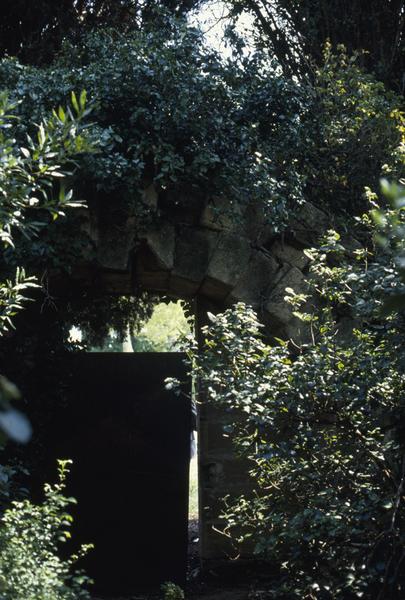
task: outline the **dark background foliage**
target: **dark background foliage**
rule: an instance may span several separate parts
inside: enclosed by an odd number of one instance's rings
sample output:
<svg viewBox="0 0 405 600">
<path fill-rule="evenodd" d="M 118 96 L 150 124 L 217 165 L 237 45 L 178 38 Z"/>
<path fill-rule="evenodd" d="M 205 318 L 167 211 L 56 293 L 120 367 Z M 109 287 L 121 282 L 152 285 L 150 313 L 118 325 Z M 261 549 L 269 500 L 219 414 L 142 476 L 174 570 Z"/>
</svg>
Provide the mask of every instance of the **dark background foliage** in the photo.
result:
<svg viewBox="0 0 405 600">
<path fill-rule="evenodd" d="M 327 40 L 335 47 L 340 44 L 344 45 L 350 54 L 357 51 L 361 53 L 363 66 L 399 92 L 404 90 L 404 63 L 405 57 L 404 40 L 405 13 L 403 0 L 252 0 L 230 0 L 228 4 L 235 15 L 245 10 L 254 17 L 254 32 L 257 45 L 275 54 L 287 75 L 308 73 L 311 69 L 311 58 L 318 65 L 322 63 L 323 49 Z"/>
<path fill-rule="evenodd" d="M 0 86 L 15 104 L 10 155 L 19 157 L 23 175 L 31 167 L 24 143 L 54 107 L 57 126 L 65 122 L 63 107 L 70 102 L 72 91 L 88 91 L 94 149 L 81 145 L 75 156 L 76 168 L 65 172 L 66 183 L 98 219 L 98 224 L 116 235 L 129 217 L 138 232 L 153 219 L 185 218 L 192 209 L 188 200 L 197 194 L 203 205 L 212 194 L 222 196 L 231 215 L 237 203 L 262 205 L 278 236 L 304 201 L 315 203 L 336 220 L 344 234 L 356 224 L 365 245 L 350 256 L 334 233 L 314 252 L 311 279 L 316 299 L 309 314 L 299 307 L 310 299 L 288 292 L 297 316 L 309 329 L 310 344 L 299 346 L 285 342 L 271 349 L 260 337 L 255 315 L 241 307 L 213 320 L 207 353 L 199 364 L 212 400 L 243 413 L 230 432 L 241 453 L 249 459 L 259 494 L 249 502 L 242 498 L 227 509 L 228 524 L 242 524 L 261 554 L 271 558 L 281 574 L 267 594 L 276 598 L 401 598 L 403 584 L 401 566 L 405 558 L 403 492 L 405 477 L 403 426 L 403 323 L 401 315 L 383 319 L 383 296 L 399 292 L 397 266 L 390 250 L 380 251 L 372 244 L 371 216 L 361 217 L 371 201 L 377 207 L 379 176 L 403 180 L 404 120 L 398 91 L 403 90 L 403 2 L 393 1 L 250 0 L 228 1 L 233 19 L 244 9 L 254 16 L 254 52 L 247 56 L 236 46 L 230 61 L 204 45 L 200 31 L 187 26 L 186 14 L 204 2 L 104 2 L 96 0 L 79 2 L 4 2 L 0 27 L 1 53 L 18 55 L 0 62 Z M 105 298 L 92 280 L 93 291 L 73 288 L 63 297 L 54 297 L 47 278 L 56 271 L 68 277 L 86 251 L 89 262 L 94 260 L 92 243 L 80 231 L 82 215 L 79 211 L 54 224 L 51 210 L 30 211 L 30 188 L 22 199 L 26 226 L 36 219 L 34 235 L 27 241 L 19 231 L 13 231 L 15 246 L 2 253 L 0 268 L 3 280 L 21 264 L 39 277 L 43 285 L 31 294 L 32 303 L 14 320 L 18 329 L 3 336 L 0 348 L 3 369 L 21 388 L 37 434 L 47 430 L 54 411 L 63 407 L 66 378 L 62 353 L 82 349 L 106 335 L 111 325 L 122 334 L 150 312 L 150 298 Z M 72 324 L 80 326 L 86 337 L 84 345 L 74 348 L 67 337 Z M 144 190 L 153 184 L 159 201 L 152 211 L 145 201 Z M 31 448 L 30 466 L 41 462 L 41 435 Z M 393 231 L 403 241 L 401 217 L 392 220 Z M 349 338 L 335 336 L 343 316 Z M 2 176 L 8 186 L 15 175 L 12 169 Z M 17 211 L 4 211 L 11 223 Z"/>
<path fill-rule="evenodd" d="M 51 62 L 60 48 L 63 40 L 67 37 L 73 37 L 99 26 L 112 26 L 122 31 L 153 25 L 161 10 L 165 8 L 169 13 L 179 16 L 186 14 L 191 8 L 197 8 L 202 0 L 41 0 L 35 3 L 28 0 L 4 0 L 1 7 L 2 17 L 0 24 L 0 55 L 17 56 L 23 63 L 40 64 Z"/>
</svg>

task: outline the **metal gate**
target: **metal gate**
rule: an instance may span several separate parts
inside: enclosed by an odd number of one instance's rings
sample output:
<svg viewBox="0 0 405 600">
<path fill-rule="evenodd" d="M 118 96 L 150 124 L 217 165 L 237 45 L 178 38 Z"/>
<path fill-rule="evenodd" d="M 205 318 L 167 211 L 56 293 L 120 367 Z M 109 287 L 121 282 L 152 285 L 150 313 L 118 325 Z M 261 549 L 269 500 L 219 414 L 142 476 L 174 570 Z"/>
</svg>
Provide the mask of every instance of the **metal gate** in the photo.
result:
<svg viewBox="0 0 405 600">
<path fill-rule="evenodd" d="M 68 492 L 79 501 L 74 510 L 73 539 L 75 543 L 94 543 L 95 547 L 82 564 L 86 571 L 95 580 L 97 593 L 116 596 L 132 594 L 137 591 L 158 588 L 162 582 L 172 581 L 181 585 L 185 582 L 187 553 L 188 487 L 190 440 L 190 385 L 181 354 L 163 353 L 134 354 L 97 353 L 76 355 L 69 358 L 72 375 L 67 406 L 63 412 L 63 422 L 54 427 L 58 438 L 55 451 L 58 456 L 73 458 L 73 463 Z M 164 388 L 165 377 L 175 377 L 183 382 L 180 396 Z"/>
</svg>

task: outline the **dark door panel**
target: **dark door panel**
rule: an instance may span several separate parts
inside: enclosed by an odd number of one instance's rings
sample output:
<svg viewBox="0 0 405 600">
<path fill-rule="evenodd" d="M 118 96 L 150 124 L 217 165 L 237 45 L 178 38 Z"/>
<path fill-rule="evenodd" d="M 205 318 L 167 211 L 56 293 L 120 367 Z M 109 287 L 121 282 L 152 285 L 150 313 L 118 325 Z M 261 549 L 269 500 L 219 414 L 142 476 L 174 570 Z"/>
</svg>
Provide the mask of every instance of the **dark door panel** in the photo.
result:
<svg viewBox="0 0 405 600">
<path fill-rule="evenodd" d="M 181 354 L 138 354 L 97 353 L 69 356 L 72 375 L 68 404 L 64 411 L 63 420 L 53 428 L 58 433 L 52 455 L 73 458 L 73 463 L 68 492 L 79 500 L 74 510 L 74 541 L 96 544 L 83 565 L 89 575 L 95 579 L 97 592 L 119 596 L 145 589 L 156 589 L 166 580 L 183 585 L 186 573 L 189 452 L 190 448 L 190 386 Z M 180 396 L 164 388 L 165 377 L 176 377 L 184 382 Z"/>
</svg>

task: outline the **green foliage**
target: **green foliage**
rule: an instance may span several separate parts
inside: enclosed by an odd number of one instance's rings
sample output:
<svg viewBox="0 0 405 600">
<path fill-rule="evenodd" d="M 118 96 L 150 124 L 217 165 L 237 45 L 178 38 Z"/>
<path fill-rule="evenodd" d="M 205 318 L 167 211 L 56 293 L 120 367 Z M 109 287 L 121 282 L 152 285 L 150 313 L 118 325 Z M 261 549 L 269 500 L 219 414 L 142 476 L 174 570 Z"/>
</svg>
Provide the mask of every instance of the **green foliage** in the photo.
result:
<svg viewBox="0 0 405 600">
<path fill-rule="evenodd" d="M 90 599 L 85 587 L 89 582 L 88 578 L 78 572 L 73 571 L 76 561 L 89 550 L 90 546 L 80 548 L 79 554 L 63 560 L 58 555 L 59 546 L 70 538 L 71 517 L 67 511 L 68 505 L 75 501 L 65 496 L 65 483 L 69 461 L 59 461 L 59 482 L 52 486 L 48 484 L 44 487 L 45 501 L 37 506 L 28 500 L 12 502 L 12 507 L 5 512 L 1 519 L 0 534 L 0 599 L 5 600 L 69 600 Z"/>
<path fill-rule="evenodd" d="M 160 28 L 123 34 L 111 29 L 90 33 L 77 44 L 67 43 L 58 60 L 48 68 L 23 67 L 14 60 L 3 60 L 0 67 L 0 82 L 20 104 L 18 110 L 22 117 L 18 135 L 26 134 L 32 115 L 36 121 L 51 107 L 65 102 L 72 89 L 86 89 L 94 104 L 93 113 L 99 144 L 99 153 L 81 158 L 76 185 L 92 210 L 102 214 L 101 227 L 120 229 L 128 218 L 134 218 L 139 231 L 155 216 L 174 217 L 191 213 L 196 219 L 208 197 L 223 197 L 226 212 L 236 214 L 238 205 L 256 204 L 265 207 L 268 220 L 279 231 L 304 200 L 314 201 L 328 209 L 358 211 L 365 185 L 374 186 L 383 171 L 395 171 L 395 154 L 400 143 L 401 101 L 360 68 L 358 58 L 349 59 L 343 50 L 336 55 L 328 48 L 324 55 L 324 64 L 316 70 L 313 83 L 300 84 L 277 74 L 277 66 L 260 54 L 226 62 L 202 44 L 201 33 L 168 16 Z M 152 183 L 158 195 L 158 206 L 151 209 L 145 193 Z M 193 196 L 199 199 L 194 207 L 189 201 Z"/>
<path fill-rule="evenodd" d="M 242 12 L 250 14 L 253 19 L 253 34 L 256 45 L 267 50 L 277 57 L 286 74 L 294 73 L 303 76 L 310 76 L 312 63 L 321 64 L 324 44 L 329 41 L 335 46 L 341 44 L 345 45 L 350 54 L 359 51 L 363 52 L 361 61 L 368 71 L 376 73 L 379 78 L 393 86 L 398 91 L 403 90 L 404 41 L 403 33 L 404 21 L 403 4 L 401 0 L 391 0 L 387 2 L 379 0 L 369 0 L 366 11 L 363 0 L 320 0 L 228 0 L 227 4 L 235 17 Z"/>
<path fill-rule="evenodd" d="M 404 330 L 402 315 L 391 314 L 382 320 L 381 313 L 387 293 L 393 293 L 402 285 L 391 252 L 369 248 L 347 251 L 336 232 L 329 232 L 320 247 L 309 252 L 312 264 L 307 294 L 298 294 L 287 288 L 286 300 L 291 302 L 309 342 L 298 347 L 283 341 L 272 347 L 263 341 L 256 315 L 242 304 L 212 318 L 212 325 L 206 330 L 205 352 L 201 358 L 193 357 L 211 400 L 227 408 L 235 417 L 227 432 L 232 437 L 240 454 L 250 460 L 254 494 L 235 500 L 229 499 L 223 515 L 227 523 L 226 531 L 239 543 L 249 540 L 254 543 L 256 552 L 270 561 L 276 577 L 268 592 L 268 598 L 302 599 L 402 598 L 404 586 L 402 566 L 405 554 L 404 526 L 405 442 L 403 424 L 405 401 L 403 350 Z"/>
<path fill-rule="evenodd" d="M 337 214 L 342 211 L 352 214 L 361 214 L 368 209 L 368 201 L 364 194 L 365 186 L 378 190 L 380 176 L 395 178 L 400 176 L 404 158 L 402 138 L 404 115 L 400 110 L 402 99 L 387 91 L 384 85 L 359 66 L 359 56 L 349 56 L 344 48 L 339 47 L 335 53 L 329 43 L 324 49 L 324 63 L 314 72 L 313 96 L 303 128 L 306 136 L 305 149 L 306 197 L 321 207 L 329 208 L 330 212 Z"/>
<path fill-rule="evenodd" d="M 15 238 L 22 235 L 29 240 L 36 236 L 41 227 L 63 215 L 66 209 L 77 205 L 72 199 L 72 190 L 66 191 L 64 180 L 72 173 L 72 159 L 80 153 L 91 149 L 87 126 L 81 121 L 89 114 L 85 107 L 85 96 L 81 94 L 80 107 L 72 91 L 72 101 L 75 106 L 75 117 L 70 109 L 66 111 L 61 107 L 47 119 L 43 119 L 37 127 L 35 139 L 26 134 L 24 146 L 19 143 L 16 138 L 20 123 L 16 115 L 17 105 L 11 103 L 6 93 L 0 94 L 0 150 L 2 158 L 0 165 L 0 239 L 3 246 L 16 250 Z M 12 325 L 11 319 L 22 306 L 25 299 L 23 294 L 26 289 L 35 286 L 33 277 L 26 277 L 24 269 L 17 268 L 14 282 L 7 280 L 0 282 L 0 333 L 4 334 Z"/>
<path fill-rule="evenodd" d="M 121 346 L 129 330 L 136 335 L 142 326 L 151 316 L 155 300 L 152 296 L 145 293 L 135 296 L 118 296 L 110 298 L 105 295 L 96 295 L 89 293 L 82 293 L 81 295 L 70 300 L 67 308 L 64 312 L 64 318 L 70 327 L 76 327 L 81 331 L 83 347 L 98 350 L 102 348 L 107 351 L 113 351 Z"/>
<path fill-rule="evenodd" d="M 377 197 L 373 196 L 374 205 L 375 207 L 372 212 L 372 216 L 377 228 L 376 240 L 384 250 L 394 255 L 395 264 L 399 274 L 400 279 L 403 285 L 398 289 L 390 290 L 385 303 L 385 307 L 387 311 L 403 309 L 405 305 L 405 216 L 404 212 L 405 204 L 405 189 L 403 185 L 391 184 L 386 180 L 382 180 L 382 191 L 385 197 L 389 202 L 389 208 L 383 211 L 375 201 Z"/>
<path fill-rule="evenodd" d="M 231 214 L 237 203 L 257 202 L 268 204 L 270 219 L 276 223 L 284 220 L 286 206 L 293 207 L 302 200 L 302 181 L 293 161 L 294 146 L 300 131 L 299 115 L 305 102 L 305 93 L 297 85 L 269 72 L 259 55 L 246 60 L 244 64 L 223 61 L 218 54 L 204 46 L 201 34 L 178 20 L 167 18 L 159 29 L 122 34 L 111 28 L 91 33 L 76 44 L 67 43 L 58 60 L 48 68 L 23 67 L 14 60 L 3 60 L 0 67 L 0 85 L 9 88 L 14 98 L 22 100 L 19 109 L 27 127 L 32 115 L 36 119 L 51 106 L 63 103 L 72 89 L 86 89 L 95 106 L 92 115 L 98 128 L 99 153 L 81 161 L 79 185 L 90 206 L 102 206 L 106 223 L 118 228 L 125 215 L 136 215 L 139 228 L 150 210 L 144 192 L 153 183 L 159 195 L 158 213 L 176 215 L 189 210 L 198 212 L 202 207 L 187 206 L 188 196 L 195 194 L 204 202 L 208 194 L 226 197 Z"/>
<path fill-rule="evenodd" d="M 52 61 L 66 36 L 75 37 L 82 32 L 106 25 L 119 27 L 122 31 L 146 27 L 164 11 L 181 16 L 199 5 L 202 0 L 82 0 L 78 2 L 74 0 L 68 0 L 62 3 L 49 0 L 40 0 L 34 5 L 28 0 L 4 0 L 2 7 L 2 20 L 0 24 L 0 55 L 18 56 L 26 63 L 35 64 Z"/>
<path fill-rule="evenodd" d="M 72 201 L 72 190 L 66 191 L 63 180 L 72 172 L 66 168 L 66 163 L 81 152 L 88 152 L 91 148 L 87 128 L 82 121 L 88 114 L 85 105 L 85 95 L 81 95 L 79 104 L 73 91 L 71 97 L 76 115 L 68 108 L 66 113 L 62 106 L 47 119 L 42 118 L 36 127 L 35 138 L 27 134 L 21 145 L 16 139 L 21 125 L 18 118 L 18 102 L 13 104 L 5 92 L 0 95 L 0 147 L 2 158 L 0 166 L 0 194 L 2 198 L 0 216 L 0 239 L 5 246 L 13 246 L 13 232 L 18 231 L 29 237 L 38 232 L 39 224 L 35 218 L 35 214 L 44 211 L 54 219 L 63 214 L 64 209 L 78 205 Z"/>
<path fill-rule="evenodd" d="M 24 137 L 52 106 L 63 104 L 73 89 L 86 89 L 94 104 L 92 114 L 99 152 L 81 157 L 74 185 L 107 235 L 121 231 L 130 218 L 139 233 L 152 219 L 184 217 L 197 219 L 207 199 L 214 196 L 222 197 L 224 208 L 230 215 L 238 214 L 240 206 L 255 205 L 262 206 L 275 231 L 282 229 L 303 201 L 308 200 L 334 212 L 345 211 L 357 213 L 364 209 L 363 194 L 365 184 L 374 187 L 382 172 L 395 176 L 397 150 L 399 143 L 400 101 L 342 51 L 335 56 L 329 47 L 324 56 L 324 65 L 315 72 L 313 83 L 299 84 L 278 74 L 278 66 L 259 53 L 227 62 L 204 46 L 200 32 L 166 15 L 156 28 L 123 33 L 111 28 L 93 32 L 76 42 L 66 42 L 58 60 L 46 68 L 24 67 L 14 60 L 2 60 L 0 67 L 0 85 L 9 89 L 22 117 L 15 134 L 22 145 Z M 25 262 L 31 260 L 49 268 L 74 267 L 88 241 L 74 222 L 58 229 L 43 229 L 34 249 L 21 246 Z M 153 185 L 158 195 L 157 206 L 149 204 L 146 192 Z"/>
<path fill-rule="evenodd" d="M 114 352 L 123 352 L 123 342 L 129 337 L 134 352 L 175 352 L 181 350 L 183 337 L 190 334 L 190 319 L 186 318 L 181 301 L 173 302 L 158 302 L 158 298 L 154 299 L 154 305 L 151 298 L 144 295 L 144 304 L 140 304 L 140 299 L 121 297 L 117 299 L 121 306 L 121 313 L 118 309 L 112 318 L 108 314 L 106 317 L 111 328 L 107 335 L 104 329 L 98 326 L 99 318 L 93 323 L 87 323 L 74 311 L 76 326 L 85 335 L 80 337 L 87 346 L 91 345 L 91 341 L 97 341 L 98 345 L 92 346 L 91 351 Z M 98 335 L 89 337 L 89 331 L 97 331 Z"/>
<path fill-rule="evenodd" d="M 36 277 L 26 277 L 24 269 L 17 268 L 14 281 L 7 279 L 0 283 L 0 330 L 3 334 L 13 327 L 12 318 L 23 308 L 24 302 L 26 302 L 30 299 L 23 295 L 24 291 L 30 288 L 38 287 L 36 283 Z"/>
<path fill-rule="evenodd" d="M 132 344 L 135 352 L 174 352 L 180 350 L 180 343 L 182 338 L 190 333 L 190 324 L 184 314 L 180 301 L 176 302 L 160 303 L 156 305 L 149 320 L 145 321 L 138 334 L 134 335 L 132 339 Z"/>
<path fill-rule="evenodd" d="M 163 600 L 184 600 L 185 596 L 183 590 L 177 585 L 171 582 L 165 582 L 161 587 L 163 595 Z"/>
<path fill-rule="evenodd" d="M 18 240 L 23 236 L 30 242 L 46 224 L 64 214 L 65 210 L 76 205 L 72 200 L 72 190 L 66 191 L 65 180 L 72 173 L 74 157 L 92 148 L 87 125 L 83 121 L 88 113 L 85 94 L 81 94 L 78 102 L 73 91 L 71 96 L 74 112 L 69 108 L 65 111 L 62 107 L 50 117 L 41 119 L 35 130 L 35 135 L 25 135 L 24 145 L 17 140 L 20 123 L 16 115 L 18 105 L 10 101 L 7 93 L 3 92 L 0 95 L 0 239 L 2 246 L 17 255 Z M 0 282 L 0 337 L 8 332 L 14 326 L 12 320 L 28 299 L 25 295 L 28 289 L 37 287 L 35 277 L 26 277 L 24 269 L 16 266 L 14 280 L 4 277 Z M 17 399 L 19 394 L 11 383 L 2 377 L 0 388 L 0 431 L 18 441 L 27 441 L 30 435 L 30 427 L 23 415 L 11 408 L 11 401 Z"/>
</svg>

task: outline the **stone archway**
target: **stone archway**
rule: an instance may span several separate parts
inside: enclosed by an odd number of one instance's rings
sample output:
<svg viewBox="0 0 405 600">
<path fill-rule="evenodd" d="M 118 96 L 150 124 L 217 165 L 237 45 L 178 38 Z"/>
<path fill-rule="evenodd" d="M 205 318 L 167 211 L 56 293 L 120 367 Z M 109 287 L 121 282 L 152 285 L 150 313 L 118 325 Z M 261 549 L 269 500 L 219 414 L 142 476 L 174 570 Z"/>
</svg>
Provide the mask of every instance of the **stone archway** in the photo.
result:
<svg viewBox="0 0 405 600">
<path fill-rule="evenodd" d="M 74 275 L 86 287 L 93 281 L 107 294 L 130 294 L 140 290 L 155 292 L 182 299 L 196 299 L 198 320 L 204 325 L 206 310 L 221 310 L 239 301 L 247 303 L 255 309 L 271 334 L 280 337 L 290 337 L 297 333 L 297 322 L 284 298 L 287 286 L 299 291 L 303 288 L 309 261 L 302 250 L 314 243 L 321 233 L 328 228 L 328 216 L 310 203 L 304 204 L 283 235 L 277 235 L 266 221 L 264 211 L 254 205 L 230 214 L 219 200 L 203 201 L 190 195 L 186 204 L 191 209 L 165 215 L 159 208 L 159 198 L 152 187 L 145 194 L 145 201 L 154 217 L 148 226 L 139 231 L 133 217 L 117 224 L 112 210 L 111 217 L 101 219 L 97 210 L 89 211 L 86 229 L 94 245 L 97 259 L 90 262 L 84 257 L 83 264 Z M 200 453 L 199 458 L 201 515 L 200 520 L 201 556 L 204 561 L 217 561 L 233 551 L 226 538 L 215 532 L 221 525 L 218 519 L 219 499 L 228 494 L 239 494 L 246 490 L 247 480 L 245 467 L 235 460 L 230 439 L 223 436 L 223 427 L 228 416 L 203 401 L 200 411 Z"/>
<path fill-rule="evenodd" d="M 296 322 L 284 298 L 285 287 L 302 288 L 309 260 L 302 251 L 317 241 L 320 234 L 328 228 L 329 220 L 326 214 L 309 203 L 303 204 L 283 234 L 276 234 L 268 222 L 263 209 L 253 205 L 232 209 L 219 199 L 203 200 L 190 194 L 186 199 L 179 196 L 184 208 L 173 215 L 160 209 L 158 196 L 152 186 L 145 193 L 145 203 L 150 210 L 149 224 L 138 230 L 133 216 L 118 224 L 112 207 L 110 215 L 100 218 L 100 209 L 89 210 L 86 228 L 95 248 L 96 260 L 89 263 L 84 259 L 82 268 L 78 269 L 76 276 L 88 283 L 93 277 L 98 277 L 101 286 L 111 293 L 133 293 L 135 289 L 156 292 L 183 299 L 196 298 L 202 299 L 222 309 L 239 301 L 245 302 L 257 310 L 263 322 L 277 334 L 289 335 L 296 330 Z"/>
</svg>

